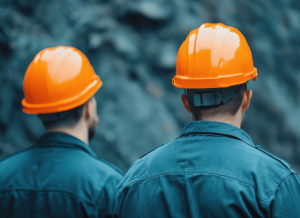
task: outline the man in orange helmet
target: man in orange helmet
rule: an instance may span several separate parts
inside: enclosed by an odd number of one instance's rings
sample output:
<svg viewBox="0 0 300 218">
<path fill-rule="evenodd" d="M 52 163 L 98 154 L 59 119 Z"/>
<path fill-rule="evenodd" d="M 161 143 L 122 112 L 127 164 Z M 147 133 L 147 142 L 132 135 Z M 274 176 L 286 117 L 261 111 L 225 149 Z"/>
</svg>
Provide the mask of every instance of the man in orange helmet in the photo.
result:
<svg viewBox="0 0 300 218">
<path fill-rule="evenodd" d="M 45 49 L 38 53 L 28 68 L 24 80 L 24 93 L 25 97 L 22 102 L 24 113 L 38 114 L 47 131 L 34 146 L 10 156 L 0 162 L 0 217 L 10 218 L 53 217 L 57 218 L 70 217 L 74 218 L 78 217 L 112 217 L 116 187 L 122 178 L 122 172 L 115 167 L 97 157 L 88 145 L 90 139 L 94 136 L 98 121 L 96 100 L 93 96 L 102 85 L 100 78 L 96 75 L 91 65 L 85 55 L 73 47 L 60 47 Z"/>
<path fill-rule="evenodd" d="M 184 128 L 179 138 L 158 148 L 142 157 L 132 166 L 118 187 L 115 204 L 115 217 L 127 218 L 138 217 L 148 218 L 169 217 L 175 218 L 190 217 L 212 217 L 216 218 L 225 217 L 235 218 L 258 217 L 300 217 L 300 178 L 290 166 L 285 162 L 263 150 L 252 142 L 251 138 L 241 129 L 244 113 L 248 109 L 252 95 L 252 91 L 247 89 L 246 83 L 251 79 L 256 80 L 257 71 L 253 66 L 252 54 L 244 37 L 237 29 L 220 24 L 204 24 L 190 33 L 186 40 L 180 48 L 177 59 L 177 71 L 172 83 L 175 87 L 184 89 L 185 93 L 181 97 L 184 106 L 192 115 L 194 121 L 187 124 Z"/>
</svg>

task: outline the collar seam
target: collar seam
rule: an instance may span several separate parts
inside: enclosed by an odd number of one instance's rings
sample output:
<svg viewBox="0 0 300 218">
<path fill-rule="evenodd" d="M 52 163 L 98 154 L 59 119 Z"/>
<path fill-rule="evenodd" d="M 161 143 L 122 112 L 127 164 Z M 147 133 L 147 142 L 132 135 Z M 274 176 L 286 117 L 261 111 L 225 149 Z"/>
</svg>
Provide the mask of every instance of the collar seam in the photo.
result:
<svg viewBox="0 0 300 218">
<path fill-rule="evenodd" d="M 248 140 L 251 142 L 247 142 L 246 140 L 240 138 L 240 137 L 230 134 L 214 132 L 199 132 L 201 131 L 193 132 L 188 131 L 186 132 L 181 134 L 177 139 L 182 137 L 186 135 L 194 135 L 192 134 L 202 135 L 200 134 L 206 135 L 210 134 L 213 135 L 217 135 L 226 137 L 238 140 L 244 142 L 246 144 L 250 145 L 252 147 L 256 148 L 256 147 L 252 140 Z"/>
<path fill-rule="evenodd" d="M 52 140 L 54 141 L 43 142 L 39 142 L 33 147 L 41 147 L 39 148 L 48 147 L 54 147 L 59 148 L 59 147 L 63 148 L 72 149 L 82 150 L 91 155 L 94 156 L 94 154 L 90 149 L 85 147 L 87 145 L 82 145 L 74 143 L 64 142 L 66 141 Z"/>
</svg>

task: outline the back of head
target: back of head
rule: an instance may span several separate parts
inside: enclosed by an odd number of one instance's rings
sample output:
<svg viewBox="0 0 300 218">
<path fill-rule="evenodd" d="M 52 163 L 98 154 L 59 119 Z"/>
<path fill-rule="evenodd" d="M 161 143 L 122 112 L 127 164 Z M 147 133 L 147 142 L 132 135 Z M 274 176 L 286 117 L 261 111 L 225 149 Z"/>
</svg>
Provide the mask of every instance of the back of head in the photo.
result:
<svg viewBox="0 0 300 218">
<path fill-rule="evenodd" d="M 244 93 L 247 89 L 246 83 L 252 79 L 256 81 L 257 75 L 257 71 L 255 67 L 254 69 L 251 51 L 244 36 L 237 29 L 220 24 L 202 24 L 199 28 L 192 31 L 180 47 L 177 58 L 176 71 L 176 75 L 173 79 L 173 85 L 177 88 L 185 89 L 185 93 L 190 105 L 190 109 L 196 120 L 206 117 L 225 116 L 234 116 L 240 107 L 243 100 Z"/>
<path fill-rule="evenodd" d="M 205 120 L 211 118 L 232 117 L 236 115 L 241 106 L 244 97 L 244 93 L 247 89 L 247 85 L 245 82 L 244 84 L 232 87 L 225 89 L 207 89 L 203 90 L 195 89 L 186 89 L 185 92 L 187 96 L 189 102 L 189 106 L 194 116 L 195 120 Z M 202 99 L 202 103 L 208 103 L 208 106 L 200 106 L 197 102 L 201 101 Z M 199 100 L 196 99 L 199 98 Z"/>
<path fill-rule="evenodd" d="M 79 121 L 83 115 L 84 108 L 86 104 L 84 104 L 72 109 L 71 109 L 67 111 L 54 113 L 42 114 L 38 114 L 38 116 L 41 120 L 46 129 L 63 128 L 69 128 L 75 126 Z"/>
</svg>

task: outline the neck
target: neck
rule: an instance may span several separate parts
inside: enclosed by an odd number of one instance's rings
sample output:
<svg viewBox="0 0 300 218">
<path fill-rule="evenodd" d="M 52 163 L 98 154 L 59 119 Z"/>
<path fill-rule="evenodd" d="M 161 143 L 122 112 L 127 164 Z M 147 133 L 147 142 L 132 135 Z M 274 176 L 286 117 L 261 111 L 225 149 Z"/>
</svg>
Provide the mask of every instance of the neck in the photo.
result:
<svg viewBox="0 0 300 218">
<path fill-rule="evenodd" d="M 232 116 L 234 117 L 227 116 L 216 116 L 214 117 L 204 117 L 200 120 L 210 121 L 221 122 L 233 125 L 239 128 L 241 128 L 242 118 L 242 116 Z M 195 122 L 195 118 L 193 115 L 193 119 Z"/>
<path fill-rule="evenodd" d="M 81 140 L 87 144 L 87 145 L 89 144 L 88 135 L 88 129 L 85 125 L 81 124 L 79 124 L 72 127 L 63 127 L 51 128 L 47 129 L 47 132 L 60 132 L 68 134 Z"/>
</svg>

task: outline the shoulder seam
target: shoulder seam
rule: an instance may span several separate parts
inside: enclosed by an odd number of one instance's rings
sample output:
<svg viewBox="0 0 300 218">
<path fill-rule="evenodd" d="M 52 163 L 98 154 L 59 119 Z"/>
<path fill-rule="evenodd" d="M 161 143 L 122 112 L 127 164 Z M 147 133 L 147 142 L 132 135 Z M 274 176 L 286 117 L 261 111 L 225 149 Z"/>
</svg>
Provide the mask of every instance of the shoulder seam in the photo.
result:
<svg viewBox="0 0 300 218">
<path fill-rule="evenodd" d="M 163 144 L 161 145 L 146 153 L 139 158 L 140 159 L 141 159 L 149 154 L 153 152 L 157 149 L 167 144 Z"/>
<path fill-rule="evenodd" d="M 0 159 L 0 163 L 17 155 L 33 149 L 36 147 L 34 146 L 29 146 L 29 147 L 22 149 L 21 150 L 14 153 L 10 154 L 6 157 L 1 160 Z"/>
<path fill-rule="evenodd" d="M 267 203 L 270 199 L 276 192 L 284 181 L 289 177 L 295 174 L 296 173 L 291 173 L 287 175 L 284 174 L 284 176 L 282 176 L 283 178 L 278 184 L 275 188 L 274 191 L 272 191 L 270 196 L 268 198 L 264 203 L 264 206 L 266 209 Z"/>
<path fill-rule="evenodd" d="M 91 155 L 93 158 L 109 167 L 114 170 L 122 176 L 124 176 L 124 174 L 119 168 L 108 162 L 104 160 L 97 157 L 95 157 Z"/>
<path fill-rule="evenodd" d="M 263 149 L 259 148 L 256 149 L 266 154 L 272 158 L 279 162 L 286 168 L 290 171 L 289 172 L 293 174 L 296 173 L 290 165 L 276 156 L 268 152 Z"/>
</svg>

